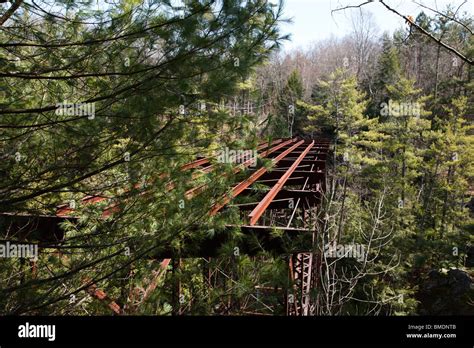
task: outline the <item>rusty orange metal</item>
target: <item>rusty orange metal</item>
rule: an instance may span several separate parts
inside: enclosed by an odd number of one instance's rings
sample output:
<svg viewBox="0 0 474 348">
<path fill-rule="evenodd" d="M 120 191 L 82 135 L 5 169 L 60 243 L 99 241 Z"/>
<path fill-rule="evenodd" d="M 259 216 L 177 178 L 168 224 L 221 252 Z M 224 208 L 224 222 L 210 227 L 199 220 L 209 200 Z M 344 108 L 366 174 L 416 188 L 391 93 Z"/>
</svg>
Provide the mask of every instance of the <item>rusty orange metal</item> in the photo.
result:
<svg viewBox="0 0 474 348">
<path fill-rule="evenodd" d="M 293 138 L 282 143 L 268 150 L 263 152 L 259 157 L 263 158 L 296 140 L 296 138 Z M 204 184 L 203 185 L 195 187 L 187 191 L 186 191 L 185 195 L 186 199 L 190 199 L 196 195 L 197 194 L 203 191 L 207 186 L 208 185 Z M 234 168 L 234 174 L 238 173 L 239 172 L 252 164 L 254 160 L 252 159 L 249 160 Z"/>
<path fill-rule="evenodd" d="M 252 211 L 249 215 L 250 221 L 250 225 L 255 225 L 255 224 L 275 197 L 285 184 L 288 179 L 296 169 L 301 161 L 302 161 L 314 145 L 314 141 L 313 140 L 299 156 L 291 166 L 282 176 L 278 181 L 259 203 Z"/>
<path fill-rule="evenodd" d="M 222 196 L 220 200 L 212 206 L 210 213 L 211 216 L 215 215 L 221 209 L 235 197 L 248 187 L 258 180 L 262 175 L 266 173 L 268 169 L 263 167 L 253 173 L 250 177 L 245 180 L 241 182 L 232 189 L 230 196 L 226 195 Z M 303 139 L 283 152 L 278 156 L 272 160 L 272 164 L 278 163 L 281 159 L 285 157 L 293 151 L 302 144 L 305 142 Z M 281 147 L 287 144 L 289 142 L 284 142 Z M 294 142 L 293 138 L 290 142 Z"/>
</svg>

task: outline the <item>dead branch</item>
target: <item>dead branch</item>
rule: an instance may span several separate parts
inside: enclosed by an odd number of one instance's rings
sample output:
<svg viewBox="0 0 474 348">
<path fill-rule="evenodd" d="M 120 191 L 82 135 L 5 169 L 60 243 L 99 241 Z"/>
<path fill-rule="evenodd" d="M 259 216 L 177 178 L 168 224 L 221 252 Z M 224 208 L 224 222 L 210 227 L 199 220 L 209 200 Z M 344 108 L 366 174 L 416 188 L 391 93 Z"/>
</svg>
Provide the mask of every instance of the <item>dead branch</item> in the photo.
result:
<svg viewBox="0 0 474 348">
<path fill-rule="evenodd" d="M 16 0 L 6 12 L 0 18 L 0 26 L 2 26 L 13 14 L 20 6 L 23 2 L 23 0 Z"/>
<path fill-rule="evenodd" d="M 431 11 L 439 15 L 456 23 L 460 25 L 470 32 L 471 35 L 474 35 L 474 33 L 472 29 L 468 27 L 468 26 L 457 19 L 455 18 L 455 14 L 452 16 L 450 16 L 439 11 L 422 4 L 415 1 L 412 1 L 419 6 Z M 458 7 L 458 11 L 462 5 L 466 3 L 466 1 L 465 1 Z"/>
<path fill-rule="evenodd" d="M 385 3 L 384 0 L 379 0 L 379 4 L 380 3 L 388 10 L 396 14 L 407 21 L 409 24 L 418 30 L 423 34 L 428 37 L 447 50 L 459 57 L 460 59 L 469 64 L 473 66 L 474 62 L 454 48 L 448 45 L 439 39 L 435 37 L 413 21 L 409 16 L 406 16 L 400 13 L 396 10 Z M 347 9 L 354 8 L 359 8 L 369 3 L 371 3 L 374 1 L 367 1 L 358 5 L 354 5 L 338 8 L 331 11 L 335 12 Z"/>
</svg>

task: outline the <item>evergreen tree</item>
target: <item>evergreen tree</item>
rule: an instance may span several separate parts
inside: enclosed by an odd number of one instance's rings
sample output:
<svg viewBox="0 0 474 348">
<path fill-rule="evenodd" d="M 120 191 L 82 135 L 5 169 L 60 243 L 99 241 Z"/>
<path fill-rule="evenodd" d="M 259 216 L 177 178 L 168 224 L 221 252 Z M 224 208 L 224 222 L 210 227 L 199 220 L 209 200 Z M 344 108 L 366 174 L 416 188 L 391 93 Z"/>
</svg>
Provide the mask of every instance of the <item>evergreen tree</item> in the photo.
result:
<svg viewBox="0 0 474 348">
<path fill-rule="evenodd" d="M 384 102 L 388 102 L 386 86 L 395 83 L 400 77 L 401 73 L 400 60 L 399 62 L 398 52 L 391 38 L 385 33 L 382 39 L 382 51 L 378 59 L 373 86 L 373 90 L 371 96 L 371 100 L 368 107 L 368 113 L 373 117 L 378 116 L 380 108 L 380 104 Z"/>
<path fill-rule="evenodd" d="M 281 39 L 277 28 L 282 10 L 264 1 L 186 1 L 183 7 L 169 1 L 123 1 L 99 6 L 94 2 L 58 1 L 53 9 L 44 2 L 20 7 L 0 33 L 0 61 L 2 95 L 0 114 L 0 148 L 1 164 L 0 211 L 4 213 L 40 215 L 55 215 L 60 204 L 70 205 L 71 219 L 63 223 L 66 234 L 59 257 L 51 257 L 47 248 L 39 257 L 36 276 L 23 262 L 8 262 L 1 267 L 0 313 L 78 314 L 83 311 L 76 301 L 85 300 L 87 285 L 96 284 L 107 287 L 108 295 L 124 305 L 131 291 L 145 284 L 148 276 L 160 266 L 154 256 L 166 248 L 179 252 L 198 243 L 208 235 L 207 225 L 215 224 L 216 231 L 224 225 L 218 217 L 212 220 L 207 215 L 212 197 L 224 192 L 232 177 L 232 168 L 220 164 L 217 174 L 201 175 L 180 169 L 182 165 L 195 159 L 198 154 L 211 155 L 213 150 L 227 146 L 256 145 L 248 120 L 219 106 L 221 101 L 238 93 L 239 82 L 246 81 L 255 67 L 268 57 Z M 208 189 L 190 200 L 186 192 L 198 184 Z M 0 230 L 7 231 L 11 223 L 6 214 L 0 220 Z M 92 314 L 110 311 L 92 304 Z M 82 198 L 89 195 L 100 201 L 93 205 Z M 172 302 L 164 292 L 161 305 Z M 226 216 L 227 222 L 236 221 L 236 216 Z"/>
<path fill-rule="evenodd" d="M 301 132 L 302 122 L 302 116 L 300 111 L 297 106 L 297 101 L 302 99 L 304 93 L 302 79 L 300 74 L 297 70 L 293 70 L 287 80 L 286 84 L 280 93 L 278 100 L 278 107 L 277 111 L 280 115 L 277 115 L 279 125 L 275 128 L 283 127 L 287 128 L 283 132 L 284 136 L 289 136 L 291 137 Z"/>
</svg>

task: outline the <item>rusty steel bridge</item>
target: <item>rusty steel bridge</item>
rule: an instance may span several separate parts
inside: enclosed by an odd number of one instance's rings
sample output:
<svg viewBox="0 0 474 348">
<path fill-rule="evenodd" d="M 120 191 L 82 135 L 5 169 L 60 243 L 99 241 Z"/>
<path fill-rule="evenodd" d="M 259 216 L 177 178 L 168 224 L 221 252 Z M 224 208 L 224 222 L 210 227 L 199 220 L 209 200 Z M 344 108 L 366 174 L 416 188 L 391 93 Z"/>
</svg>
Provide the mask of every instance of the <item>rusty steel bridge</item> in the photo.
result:
<svg viewBox="0 0 474 348">
<path fill-rule="evenodd" d="M 246 178 L 231 185 L 227 194 L 216 198 L 209 212 L 210 216 L 215 215 L 230 207 L 238 208 L 243 223 L 237 226 L 229 225 L 229 229 L 238 227 L 244 235 L 258 236 L 259 250 L 265 249 L 275 255 L 287 254 L 281 238 L 273 238 L 272 234 L 276 231 L 290 239 L 298 239 L 298 247 L 284 256 L 288 263 L 288 277 L 291 285 L 282 296 L 287 315 L 305 316 L 314 314 L 317 304 L 311 293 L 318 285 L 318 268 L 321 258 L 315 251 L 317 215 L 326 186 L 326 161 L 331 141 L 324 139 L 278 139 L 260 144 L 257 148 L 258 157 L 266 159 L 271 162 L 271 166 L 253 166 L 255 159 L 249 159 L 234 168 L 234 173 L 247 173 Z M 74 209 L 67 205 L 58 207 L 56 215 L 46 216 L 6 213 L 0 214 L 0 218 L 7 222 L 8 236 L 21 233 L 23 237 L 31 233 L 39 234 L 42 241 L 60 241 L 65 237 L 59 223 L 74 216 Z M 217 251 L 225 241 L 221 235 L 204 240 L 189 253 L 174 254 L 172 250 L 157 255 L 161 260 L 160 272 L 156 273 L 155 277 L 163 276 L 170 269 L 174 273 L 186 258 L 202 258 L 206 260 L 218 256 Z M 211 158 L 199 158 L 180 167 L 181 171 L 192 171 L 199 175 L 204 175 L 216 169 Z M 106 290 L 101 290 L 95 284 L 87 289 L 90 295 L 105 302 L 115 314 L 123 314 L 120 306 L 107 296 Z M 253 245 L 244 238 L 239 246 L 240 252 L 253 256 L 258 252 Z M 185 195 L 188 200 L 206 189 L 205 185 L 199 185 L 187 191 Z M 106 198 L 93 196 L 83 198 L 83 203 L 95 203 Z M 209 285 L 214 272 L 206 269 Z M 181 284 L 177 284 L 175 294 L 179 297 Z M 178 183 L 170 183 L 167 189 L 172 190 Z M 260 291 L 265 291 L 265 287 L 259 287 Z M 257 310 L 249 314 L 259 314 Z M 174 314 L 182 314 L 179 310 Z"/>
</svg>

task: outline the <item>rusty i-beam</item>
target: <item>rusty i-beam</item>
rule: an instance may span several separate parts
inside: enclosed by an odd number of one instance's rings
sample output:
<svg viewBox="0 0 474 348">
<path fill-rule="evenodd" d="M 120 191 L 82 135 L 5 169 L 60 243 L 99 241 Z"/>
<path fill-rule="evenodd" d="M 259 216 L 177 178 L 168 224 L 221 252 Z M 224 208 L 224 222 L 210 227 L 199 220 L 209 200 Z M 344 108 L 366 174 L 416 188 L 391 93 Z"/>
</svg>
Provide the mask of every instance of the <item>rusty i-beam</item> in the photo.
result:
<svg viewBox="0 0 474 348">
<path fill-rule="evenodd" d="M 265 196 L 255 208 L 249 215 L 250 221 L 250 225 L 255 225 L 255 224 L 277 194 L 283 187 L 289 178 L 309 151 L 314 145 L 314 141 L 312 141 L 300 155 L 297 159 L 291 166 L 282 176 L 274 186 Z"/>
<path fill-rule="evenodd" d="M 211 209 L 210 214 L 214 215 L 220 210 L 228 203 L 234 198 L 240 194 L 241 192 L 254 183 L 264 174 L 268 171 L 264 166 L 256 171 L 247 179 L 241 182 L 232 189 L 230 195 L 226 195 L 216 202 Z M 272 160 L 272 164 L 276 164 L 283 158 L 288 155 L 292 151 L 303 143 L 303 139 L 294 145 L 289 148 Z M 289 140 L 278 146 L 275 151 L 284 146 L 293 142 L 293 140 Z M 265 154 L 268 155 L 268 152 Z"/>
</svg>

